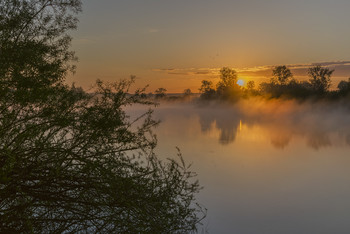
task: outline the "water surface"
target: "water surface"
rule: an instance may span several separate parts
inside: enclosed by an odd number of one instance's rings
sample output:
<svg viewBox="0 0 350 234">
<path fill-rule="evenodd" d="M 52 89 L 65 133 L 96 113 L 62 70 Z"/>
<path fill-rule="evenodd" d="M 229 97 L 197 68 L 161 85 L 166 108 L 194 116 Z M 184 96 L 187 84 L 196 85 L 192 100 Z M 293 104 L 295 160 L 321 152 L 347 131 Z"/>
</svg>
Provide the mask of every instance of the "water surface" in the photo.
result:
<svg viewBox="0 0 350 234">
<path fill-rule="evenodd" d="M 155 110 L 155 117 L 162 121 L 155 131 L 158 137 L 157 154 L 161 157 L 174 157 L 176 152 L 175 146 L 179 147 L 186 161 L 193 163 L 192 169 L 198 173 L 200 182 L 205 187 L 198 196 L 199 201 L 208 209 L 208 216 L 203 227 L 210 233 L 350 233 L 350 110 L 342 104 L 308 103 L 300 104 L 290 101 L 281 102 L 277 101 L 257 101 L 240 103 L 233 106 L 229 105 L 204 104 L 200 105 L 188 104 L 162 104 Z"/>
</svg>

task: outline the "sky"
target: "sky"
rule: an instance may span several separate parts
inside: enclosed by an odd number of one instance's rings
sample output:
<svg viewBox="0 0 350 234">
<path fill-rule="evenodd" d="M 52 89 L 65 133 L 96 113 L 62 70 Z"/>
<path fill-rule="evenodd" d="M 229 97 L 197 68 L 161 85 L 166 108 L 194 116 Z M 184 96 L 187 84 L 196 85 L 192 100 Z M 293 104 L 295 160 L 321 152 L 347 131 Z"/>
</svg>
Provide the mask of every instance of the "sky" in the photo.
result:
<svg viewBox="0 0 350 234">
<path fill-rule="evenodd" d="M 268 80 L 272 75 L 271 69 L 278 65 L 289 65 L 296 79 L 307 79 L 307 67 L 317 64 L 321 64 L 335 70 L 333 77 L 333 86 L 337 86 L 338 80 L 350 78 L 350 29 L 347 24 L 350 20 L 350 1 L 344 0 L 235 0 L 83 0 L 83 11 L 80 15 L 78 29 L 70 34 L 73 36 L 72 48 L 79 58 L 76 74 L 68 76 L 68 81 L 88 89 L 98 79 L 110 82 L 136 75 L 135 87 L 143 87 L 149 85 L 148 91 L 152 92 L 159 87 L 167 88 L 168 92 L 181 92 L 188 88 L 197 93 L 202 79 L 218 82 L 220 68 L 229 67 L 236 70 L 239 78 L 245 81 L 253 80 L 257 83 Z"/>
</svg>

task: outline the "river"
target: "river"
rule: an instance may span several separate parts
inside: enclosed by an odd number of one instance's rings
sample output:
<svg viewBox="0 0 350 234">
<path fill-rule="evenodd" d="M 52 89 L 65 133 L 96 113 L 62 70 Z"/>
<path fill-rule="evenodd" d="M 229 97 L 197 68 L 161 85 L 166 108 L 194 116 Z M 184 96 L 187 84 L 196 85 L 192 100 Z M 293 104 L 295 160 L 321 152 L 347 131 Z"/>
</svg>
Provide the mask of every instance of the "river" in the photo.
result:
<svg viewBox="0 0 350 234">
<path fill-rule="evenodd" d="M 155 109 L 154 117 L 162 122 L 155 130 L 158 139 L 157 154 L 161 158 L 174 157 L 177 152 L 175 147 L 179 147 L 186 162 L 193 163 L 192 170 L 198 173 L 198 179 L 204 188 L 198 195 L 198 201 L 208 209 L 208 215 L 200 231 L 211 233 L 270 234 L 281 233 L 350 233 L 350 110 L 345 103 L 299 103 L 292 101 L 276 101 L 249 100 L 233 105 L 206 103 L 198 104 L 188 103 L 162 104 Z"/>
</svg>

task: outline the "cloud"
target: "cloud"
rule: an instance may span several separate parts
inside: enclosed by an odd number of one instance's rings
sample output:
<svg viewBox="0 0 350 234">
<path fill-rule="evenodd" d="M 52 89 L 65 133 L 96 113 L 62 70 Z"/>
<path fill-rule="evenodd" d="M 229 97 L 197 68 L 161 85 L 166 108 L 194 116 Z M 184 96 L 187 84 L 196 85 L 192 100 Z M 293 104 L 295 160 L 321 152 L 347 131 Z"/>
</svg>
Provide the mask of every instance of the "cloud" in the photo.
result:
<svg viewBox="0 0 350 234">
<path fill-rule="evenodd" d="M 190 75 L 190 73 L 184 72 L 168 72 L 168 74 L 173 75 Z"/>
<path fill-rule="evenodd" d="M 350 61 L 339 61 L 337 62 L 329 62 L 315 63 L 312 65 L 316 65 L 318 64 L 322 66 L 338 66 L 345 65 L 350 66 Z"/>
<path fill-rule="evenodd" d="M 335 70 L 332 77 L 336 77 L 338 80 L 350 77 L 350 61 L 331 61 L 329 62 L 325 62 L 302 64 L 289 64 L 285 65 L 293 72 L 295 78 L 306 79 L 307 77 L 307 72 L 308 68 L 317 65 L 328 67 Z M 202 76 L 206 76 L 210 77 L 215 76 L 219 76 L 220 70 L 222 68 L 164 68 L 160 69 L 152 69 L 152 71 L 165 73 L 171 75 Z M 276 65 L 267 65 L 265 66 L 261 66 L 241 68 L 231 68 L 237 71 L 238 76 L 244 76 L 249 77 L 255 79 L 266 79 L 272 77 L 272 70 Z"/>
<path fill-rule="evenodd" d="M 152 69 L 152 71 L 165 73 L 171 75 L 218 75 L 220 70 L 220 68 L 179 68 L 163 68 L 161 69 Z"/>
<path fill-rule="evenodd" d="M 195 72 L 195 74 L 202 75 L 210 74 L 210 72 L 208 71 L 197 71 L 199 72 Z"/>
</svg>

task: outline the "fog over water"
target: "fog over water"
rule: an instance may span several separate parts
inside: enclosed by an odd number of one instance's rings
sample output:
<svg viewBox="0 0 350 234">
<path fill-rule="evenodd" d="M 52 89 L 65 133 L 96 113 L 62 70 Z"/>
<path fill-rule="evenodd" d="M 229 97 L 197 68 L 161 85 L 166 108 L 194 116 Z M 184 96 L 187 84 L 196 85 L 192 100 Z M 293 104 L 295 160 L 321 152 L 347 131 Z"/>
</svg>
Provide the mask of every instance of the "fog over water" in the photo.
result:
<svg viewBox="0 0 350 234">
<path fill-rule="evenodd" d="M 219 133 L 218 142 L 223 145 L 228 145 L 233 143 L 239 134 L 243 131 L 247 134 L 264 137 L 269 139 L 272 146 L 276 148 L 282 149 L 288 146 L 293 139 L 299 140 L 303 140 L 308 147 L 317 150 L 323 147 L 334 146 L 350 146 L 350 105 L 345 102 L 309 102 L 299 103 L 295 101 L 267 100 L 257 99 L 245 100 L 233 105 L 212 103 L 183 104 L 162 104 L 156 109 L 155 116 L 163 122 L 171 120 L 177 122 L 176 126 L 181 128 L 182 118 L 188 119 L 196 118 L 200 126 L 201 135 L 216 131 Z"/>
<path fill-rule="evenodd" d="M 193 164 L 192 169 L 197 172 L 200 183 L 205 187 L 198 196 L 199 201 L 208 209 L 208 215 L 203 228 L 210 233 L 350 233 L 350 169 L 350 106 L 346 101 L 334 102 L 303 102 L 274 100 L 250 99 L 233 104 L 203 103 L 162 103 L 155 110 L 154 117 L 162 121 L 155 130 L 158 140 L 157 154 L 162 158 L 174 157 L 176 153 L 176 146 L 180 148 L 185 160 Z M 144 108 L 135 107 L 129 112 L 133 115 L 143 112 Z"/>
</svg>

